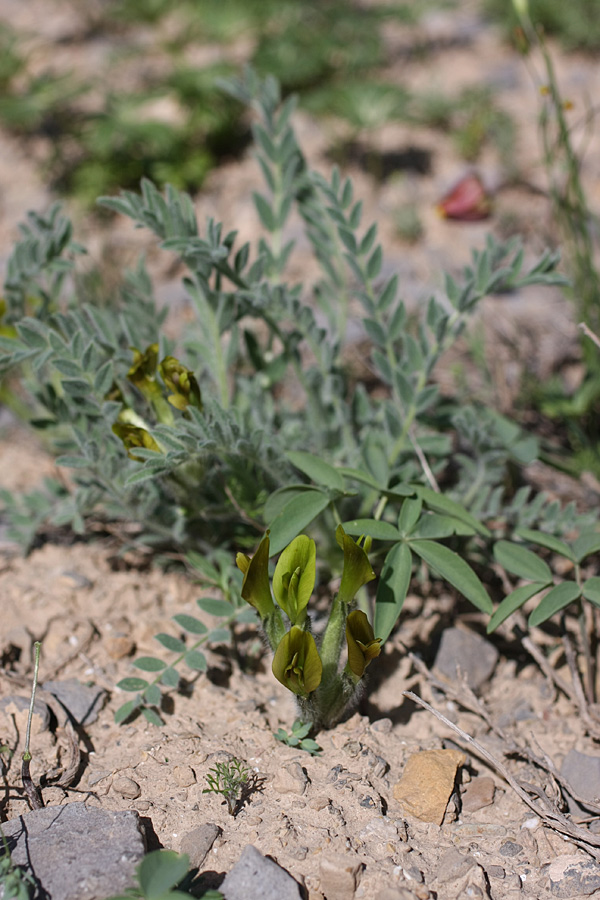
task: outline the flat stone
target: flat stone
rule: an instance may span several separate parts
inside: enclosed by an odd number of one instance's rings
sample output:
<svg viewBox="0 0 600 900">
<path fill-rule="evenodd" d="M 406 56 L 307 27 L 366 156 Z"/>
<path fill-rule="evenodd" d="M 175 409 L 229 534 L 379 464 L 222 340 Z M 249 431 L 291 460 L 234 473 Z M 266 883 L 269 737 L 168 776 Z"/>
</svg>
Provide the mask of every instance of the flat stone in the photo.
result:
<svg viewBox="0 0 600 900">
<path fill-rule="evenodd" d="M 357 887 L 360 873 L 363 867 L 362 863 L 354 853 L 330 853 L 322 858 L 320 864 L 320 871 L 321 891 L 328 900 L 352 900 Z"/>
<path fill-rule="evenodd" d="M 592 802 L 600 802 L 600 756 L 588 755 L 572 749 L 566 755 L 561 766 L 561 774 L 573 789 L 582 799 L 586 799 Z M 567 800 L 570 813 L 585 814 L 588 810 L 576 801 L 567 793 Z"/>
<path fill-rule="evenodd" d="M 183 837 L 180 846 L 180 852 L 187 854 L 190 860 L 191 867 L 200 868 L 212 847 L 213 843 L 221 833 L 220 827 L 212 823 L 207 823 L 194 829 Z"/>
<path fill-rule="evenodd" d="M 595 861 L 576 855 L 560 855 L 544 868 L 550 880 L 550 890 L 553 896 L 567 900 L 571 898 L 580 898 L 591 895 L 600 888 L 600 867 Z"/>
<path fill-rule="evenodd" d="M 462 675 L 466 680 L 469 687 L 475 690 L 482 686 L 492 675 L 498 659 L 498 651 L 493 644 L 478 634 L 459 628 L 448 628 L 443 632 L 439 648 L 435 660 L 435 667 L 442 675 L 454 681 Z"/>
<path fill-rule="evenodd" d="M 405 766 L 401 779 L 394 787 L 394 797 L 401 805 L 405 812 L 423 821 L 442 825 L 447 805 L 454 788 L 457 770 L 465 761 L 464 753 L 456 750 L 440 749 L 417 752 L 410 756 Z"/>
<path fill-rule="evenodd" d="M 247 845 L 238 861 L 226 876 L 219 889 L 226 900 L 250 900 L 250 898 L 260 898 L 260 900 L 302 900 L 303 892 L 297 881 L 286 871 L 272 860 L 264 856 L 253 845 Z"/>
<path fill-rule="evenodd" d="M 493 803 L 495 791 L 495 784 L 493 779 L 488 776 L 480 776 L 473 779 L 466 787 L 461 796 L 462 811 L 473 812 L 490 805 Z"/>
<path fill-rule="evenodd" d="M 62 681 L 47 681 L 42 685 L 43 689 L 52 694 L 72 717 L 77 724 L 82 725 L 90 724 L 96 720 L 107 696 L 107 692 L 103 688 L 96 686 L 90 687 L 82 684 L 75 678 Z"/>
<path fill-rule="evenodd" d="M 102 900 L 109 896 L 123 893 L 135 884 L 135 869 L 145 853 L 144 839 L 138 814 L 134 811 L 113 811 L 89 808 L 81 801 L 61 806 L 48 807 L 30 812 L 4 823 L 2 827 L 7 840 L 13 863 L 26 869 L 35 879 L 39 886 L 37 893 L 49 900 Z"/>
</svg>

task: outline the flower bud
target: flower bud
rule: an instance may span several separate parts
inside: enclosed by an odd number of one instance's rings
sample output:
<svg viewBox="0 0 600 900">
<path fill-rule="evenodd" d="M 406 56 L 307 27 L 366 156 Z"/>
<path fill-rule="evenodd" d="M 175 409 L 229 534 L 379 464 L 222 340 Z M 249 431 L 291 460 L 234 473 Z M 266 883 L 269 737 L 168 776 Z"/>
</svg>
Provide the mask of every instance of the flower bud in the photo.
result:
<svg viewBox="0 0 600 900">
<path fill-rule="evenodd" d="M 241 552 L 236 555 L 236 565 L 244 575 L 241 593 L 243 599 L 256 609 L 263 620 L 275 609 L 270 588 L 268 568 L 269 554 L 269 532 L 267 532 L 252 559 Z"/>
<path fill-rule="evenodd" d="M 301 625 L 306 617 L 306 609 L 314 587 L 316 575 L 316 551 L 315 542 L 305 535 L 298 535 L 281 554 L 276 566 L 273 579 L 273 591 L 277 602 L 286 614 L 293 625 Z"/>
<path fill-rule="evenodd" d="M 372 580 L 376 577 L 368 558 L 366 551 L 371 547 L 371 538 L 360 536 L 356 542 L 346 534 L 341 524 L 336 528 L 336 541 L 343 550 L 344 554 L 344 563 L 342 577 L 338 597 L 344 603 L 350 603 L 354 598 L 360 587 Z M 365 546 L 360 546 L 362 541 Z"/>
<path fill-rule="evenodd" d="M 115 422 L 112 427 L 113 433 L 119 437 L 128 451 L 129 458 L 139 461 L 145 461 L 142 457 L 137 456 L 130 451 L 134 448 L 139 447 L 161 452 L 161 448 L 147 430 L 141 427 L 121 422 Z"/>
<path fill-rule="evenodd" d="M 185 410 L 188 404 L 198 409 L 202 409 L 201 393 L 194 373 L 181 364 L 177 359 L 171 356 L 167 356 L 158 364 L 159 371 L 168 389 L 173 392 L 167 399 L 170 404 L 181 411 Z"/>
<path fill-rule="evenodd" d="M 322 675 L 322 664 L 313 635 L 294 625 L 282 638 L 275 653 L 272 665 L 272 671 L 277 680 L 296 695 L 306 696 L 315 690 L 320 684 Z"/>
<path fill-rule="evenodd" d="M 359 609 L 349 613 L 346 623 L 346 635 L 348 650 L 348 666 L 354 675 L 360 678 L 371 660 L 379 655 L 381 651 L 381 639 L 374 637 L 373 629 L 365 613 Z"/>
</svg>

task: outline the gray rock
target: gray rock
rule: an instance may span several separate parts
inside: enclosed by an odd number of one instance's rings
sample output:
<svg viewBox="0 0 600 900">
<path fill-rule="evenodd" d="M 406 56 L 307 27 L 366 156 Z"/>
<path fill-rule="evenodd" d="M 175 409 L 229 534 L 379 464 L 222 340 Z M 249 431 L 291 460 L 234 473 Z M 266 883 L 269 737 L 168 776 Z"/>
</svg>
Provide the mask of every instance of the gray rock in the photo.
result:
<svg viewBox="0 0 600 900">
<path fill-rule="evenodd" d="M 14 864 L 28 870 L 41 887 L 38 893 L 51 900 L 103 900 L 108 896 L 122 893 L 135 883 L 135 868 L 144 856 L 145 844 L 137 811 L 111 811 L 89 808 L 82 802 L 75 802 L 59 807 L 50 807 L 30 812 L 9 821 L 2 826 Z"/>
<path fill-rule="evenodd" d="M 544 868 L 550 880 L 550 890 L 553 896 L 567 900 L 571 898 L 580 898 L 591 895 L 600 888 L 600 867 L 595 861 L 575 855 L 566 855 L 558 857 Z"/>
<path fill-rule="evenodd" d="M 67 711 L 77 724 L 82 725 L 90 724 L 96 720 L 107 696 L 107 692 L 102 688 L 95 686 L 89 687 L 80 683 L 76 678 L 62 681 L 47 681 L 42 685 L 43 689 L 52 694 Z"/>
<path fill-rule="evenodd" d="M 476 633 L 457 628 L 449 628 L 443 632 L 442 637 L 435 661 L 435 666 L 441 674 L 454 681 L 459 677 L 459 670 L 466 679 L 468 685 L 474 690 L 478 688 L 490 678 L 496 665 L 498 657 L 498 651 L 490 642 Z"/>
<path fill-rule="evenodd" d="M 215 824 L 209 822 L 194 829 L 183 837 L 180 847 L 180 852 L 188 855 L 191 867 L 200 868 L 211 848 L 214 842 L 221 832 L 221 829 Z"/>
<path fill-rule="evenodd" d="M 10 704 L 14 703 L 18 711 L 29 709 L 30 703 L 30 697 L 18 695 L 8 695 L 0 700 L 0 709 L 5 711 Z M 50 723 L 50 711 L 46 703 L 36 697 L 34 704 L 34 714 L 40 715 L 40 726 L 41 730 L 48 730 Z"/>
<path fill-rule="evenodd" d="M 250 898 L 260 898 L 260 900 L 303 900 L 303 892 L 297 881 L 287 872 L 276 863 L 264 856 L 253 845 L 247 845 L 238 861 L 227 875 L 219 889 L 224 896 L 226 900 L 250 900 Z"/>
<path fill-rule="evenodd" d="M 600 757 L 587 755 L 573 749 L 564 758 L 561 768 L 561 774 L 580 797 L 591 802 L 600 800 Z M 584 814 L 588 812 L 585 808 L 574 800 L 571 796 L 567 794 L 567 800 L 570 812 L 576 814 Z"/>
</svg>

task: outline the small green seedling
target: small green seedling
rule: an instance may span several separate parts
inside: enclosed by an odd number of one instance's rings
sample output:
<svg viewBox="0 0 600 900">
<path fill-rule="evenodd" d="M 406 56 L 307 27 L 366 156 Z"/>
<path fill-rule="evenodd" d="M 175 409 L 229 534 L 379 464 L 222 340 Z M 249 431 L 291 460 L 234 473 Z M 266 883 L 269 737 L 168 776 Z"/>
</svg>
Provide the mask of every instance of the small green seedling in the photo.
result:
<svg viewBox="0 0 600 900">
<path fill-rule="evenodd" d="M 240 760 L 234 758 L 228 762 L 218 763 L 210 769 L 206 777 L 209 787 L 203 790 L 203 793 L 217 793 L 223 796 L 227 804 L 229 814 L 235 816 L 244 793 L 244 786 L 248 783 L 250 771 Z"/>
<path fill-rule="evenodd" d="M 174 851 L 162 849 L 148 853 L 136 868 L 136 886 L 129 888 L 124 894 L 109 898 L 109 900 L 172 900 L 172 898 L 190 898 L 188 889 L 191 885 L 193 874 L 189 872 L 189 857 L 185 854 L 178 854 Z M 223 896 L 219 891 L 210 891 L 201 895 L 204 900 L 222 900 Z"/>
<path fill-rule="evenodd" d="M 307 737 L 311 729 L 311 725 L 302 723 L 298 718 L 294 721 L 290 734 L 280 727 L 274 734 L 274 738 L 290 747 L 297 747 L 301 750 L 308 752 L 310 755 L 317 756 L 322 752 L 322 748 L 312 739 Z"/>
</svg>

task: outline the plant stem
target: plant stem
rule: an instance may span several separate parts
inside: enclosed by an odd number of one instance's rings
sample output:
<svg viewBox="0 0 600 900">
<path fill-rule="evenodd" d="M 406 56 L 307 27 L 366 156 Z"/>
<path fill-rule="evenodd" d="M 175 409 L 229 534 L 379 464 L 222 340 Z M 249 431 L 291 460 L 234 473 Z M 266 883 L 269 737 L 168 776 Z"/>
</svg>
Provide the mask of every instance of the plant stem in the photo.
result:
<svg viewBox="0 0 600 900">
<path fill-rule="evenodd" d="M 30 747 L 31 727 L 34 709 L 35 697 L 37 688 L 39 667 L 41 648 L 41 642 L 38 641 L 34 643 L 34 669 L 31 696 L 26 731 L 25 744 L 24 751 L 22 755 L 22 766 L 21 773 L 23 786 L 32 809 L 40 809 L 44 807 L 43 801 L 39 787 L 33 784 L 30 773 L 30 762 L 32 758 Z"/>
</svg>

